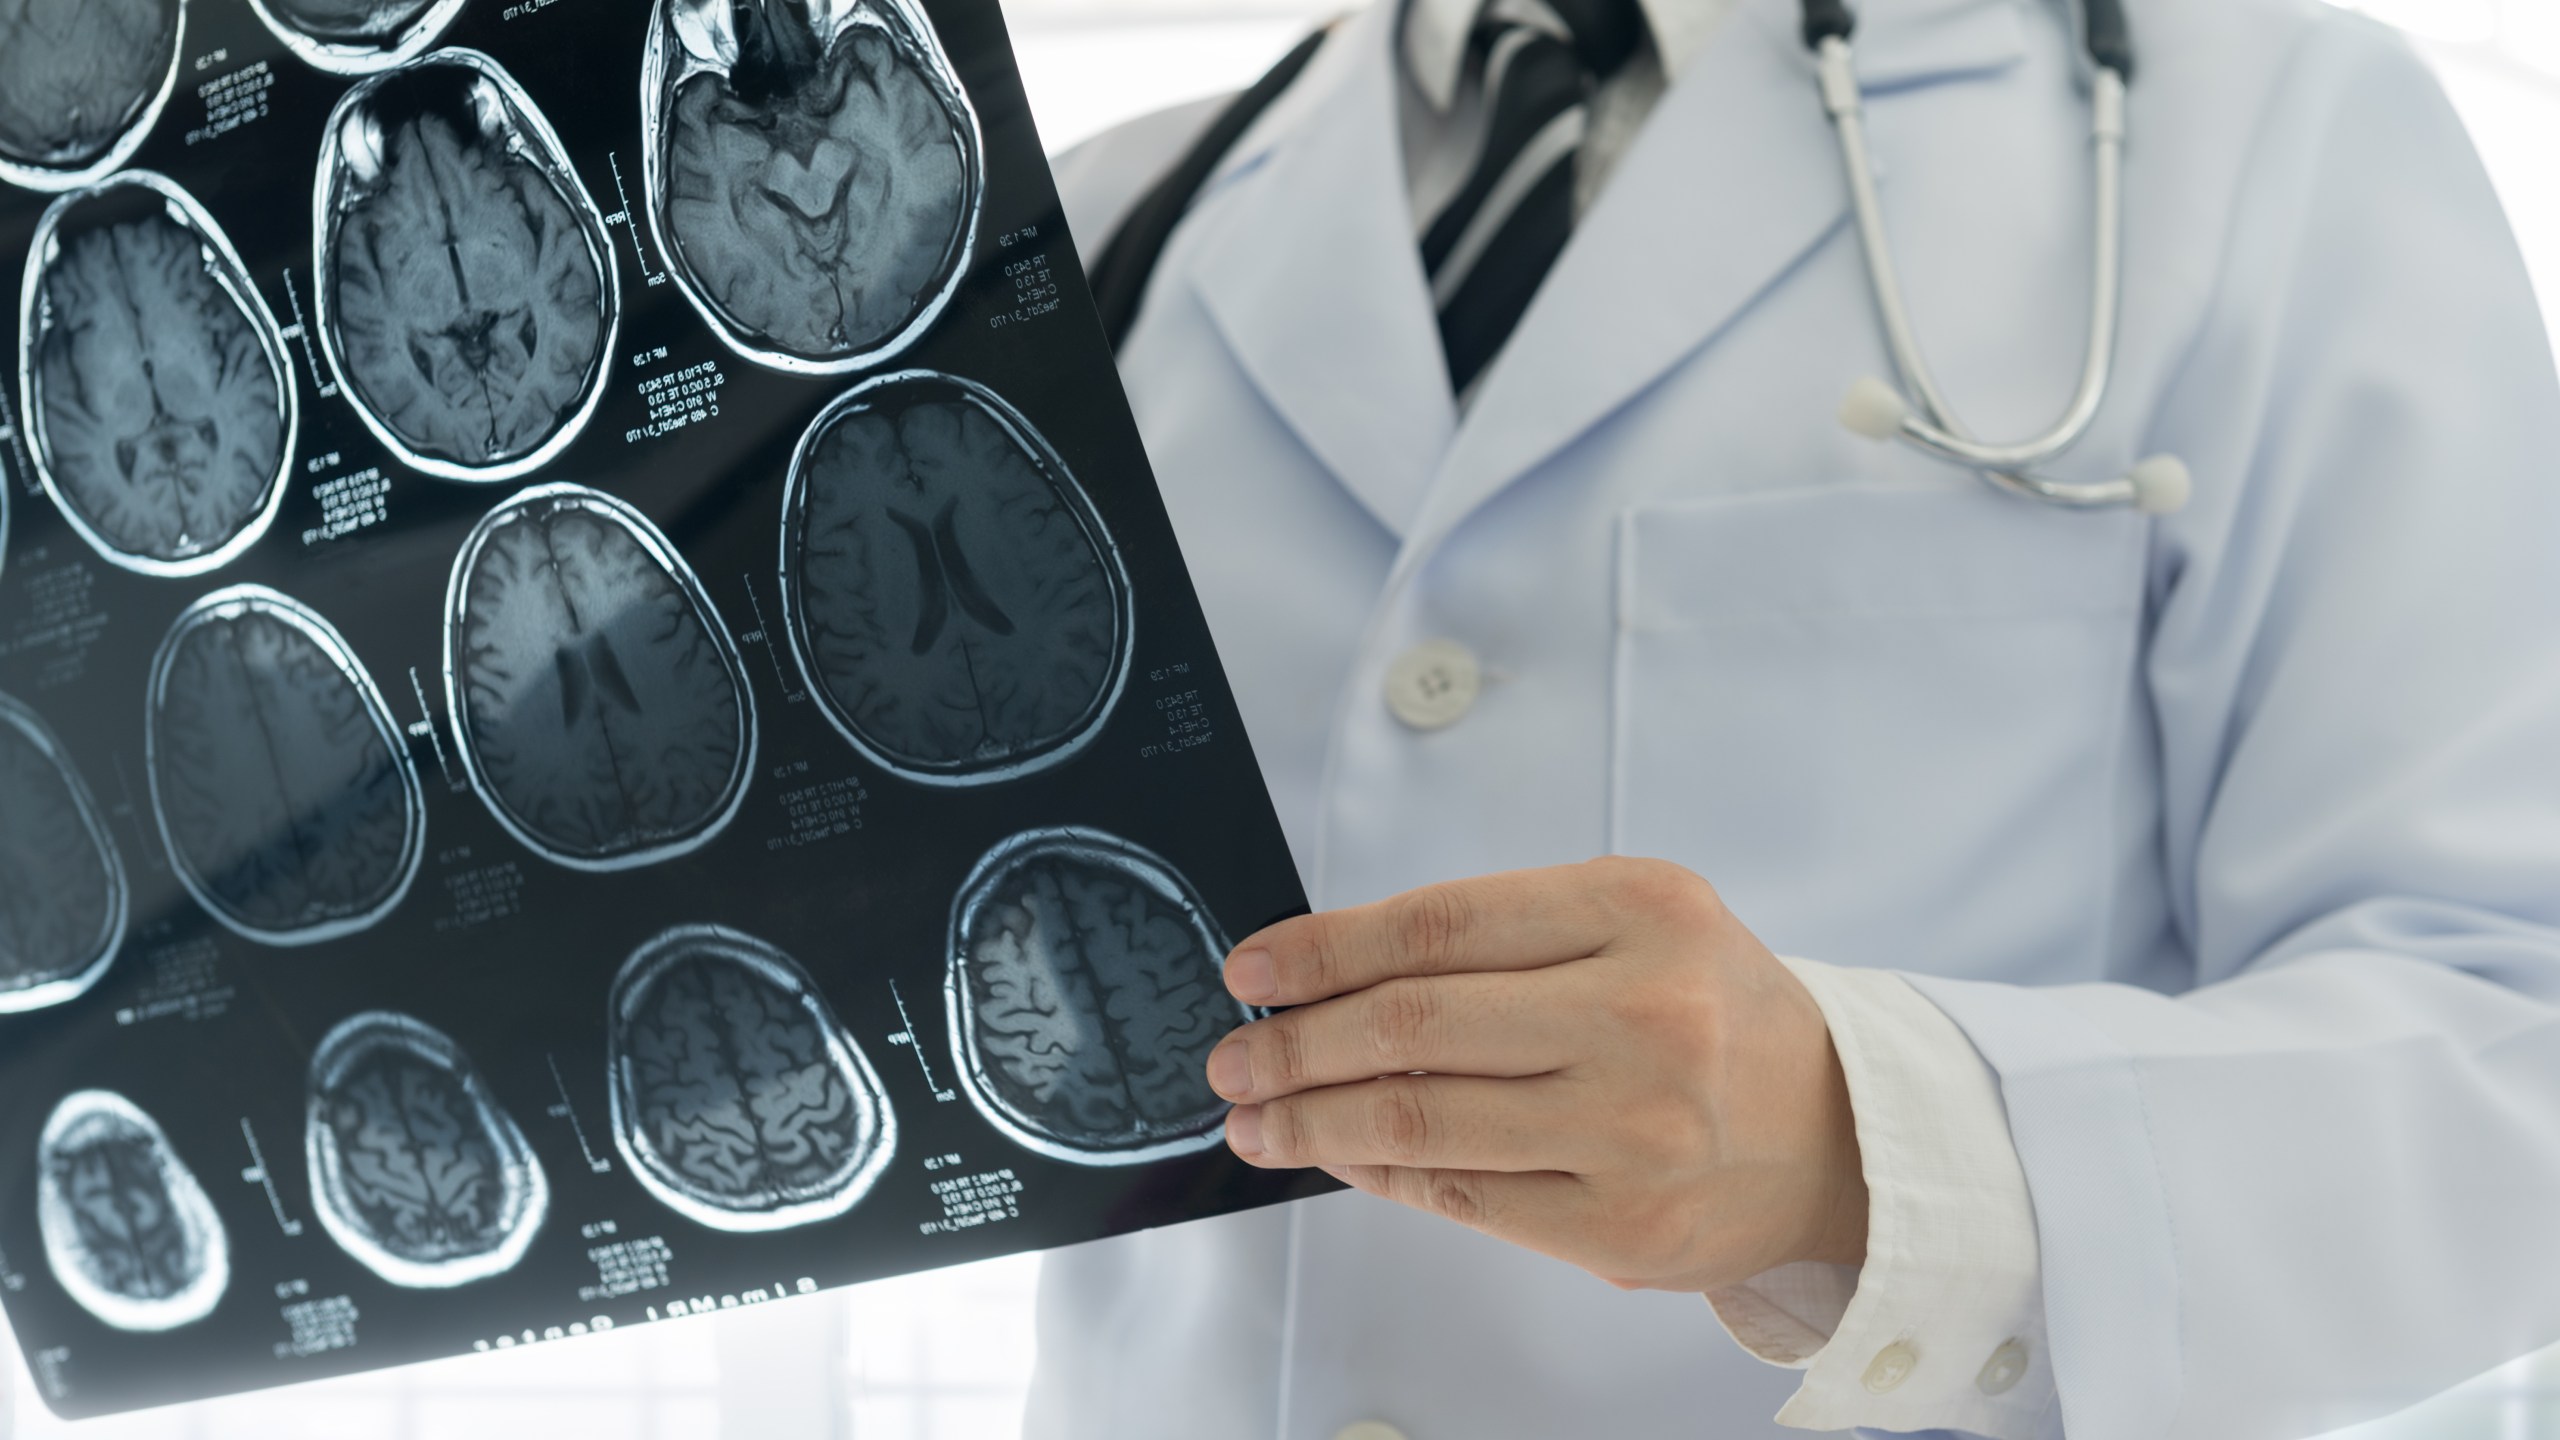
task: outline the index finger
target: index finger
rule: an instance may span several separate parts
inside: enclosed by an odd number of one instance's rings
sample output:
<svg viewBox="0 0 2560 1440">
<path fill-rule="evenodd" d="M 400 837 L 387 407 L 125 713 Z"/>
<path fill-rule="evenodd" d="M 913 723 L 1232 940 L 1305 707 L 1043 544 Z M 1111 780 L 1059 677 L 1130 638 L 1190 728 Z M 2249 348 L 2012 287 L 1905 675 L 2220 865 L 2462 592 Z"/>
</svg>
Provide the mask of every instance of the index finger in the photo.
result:
<svg viewBox="0 0 2560 1440">
<path fill-rule="evenodd" d="M 1621 928 L 1593 865 L 1512 872 L 1424 887 L 1373 904 L 1285 920 L 1244 940 L 1226 963 L 1227 988 L 1248 1005 L 1301 1005 L 1357 991 L 1396 977 L 1535 969 L 1586 957 L 1605 947 Z"/>
</svg>

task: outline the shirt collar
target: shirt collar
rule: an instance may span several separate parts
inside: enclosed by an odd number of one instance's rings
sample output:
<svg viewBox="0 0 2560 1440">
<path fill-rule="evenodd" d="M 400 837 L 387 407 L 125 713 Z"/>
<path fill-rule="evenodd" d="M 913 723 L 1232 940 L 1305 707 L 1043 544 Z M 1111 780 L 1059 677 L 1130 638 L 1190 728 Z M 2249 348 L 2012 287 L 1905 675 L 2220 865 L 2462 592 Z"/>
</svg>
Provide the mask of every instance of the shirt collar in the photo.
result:
<svg viewBox="0 0 2560 1440">
<path fill-rule="evenodd" d="M 1402 33 L 1403 60 L 1416 85 L 1435 108 L 1445 112 L 1452 106 L 1464 73 L 1468 38 L 1479 17 L 1496 0 L 1411 0 Z M 1736 0 L 1640 0 L 1666 79 L 1677 79 Z"/>
</svg>

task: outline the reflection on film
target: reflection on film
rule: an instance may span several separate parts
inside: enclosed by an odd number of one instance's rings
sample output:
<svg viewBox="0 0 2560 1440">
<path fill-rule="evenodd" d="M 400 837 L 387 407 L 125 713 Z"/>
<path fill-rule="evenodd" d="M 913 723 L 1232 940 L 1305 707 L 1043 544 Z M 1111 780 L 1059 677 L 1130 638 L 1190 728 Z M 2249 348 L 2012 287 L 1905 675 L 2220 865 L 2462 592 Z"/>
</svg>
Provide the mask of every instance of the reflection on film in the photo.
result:
<svg viewBox="0 0 2560 1440">
<path fill-rule="evenodd" d="M 366 930 L 401 903 L 423 858 L 425 814 L 415 768 L 376 685 L 335 628 L 300 603 L 262 586 L 218 590 L 187 609 L 164 638 L 152 672 L 146 735 L 148 781 L 161 832 L 182 883 L 215 918 L 245 938 L 275 946 L 307 945 Z"/>
<path fill-rule="evenodd" d="M 413 58 L 440 35 L 462 8 L 466 0 L 250 0 L 250 5 L 267 27 L 304 61 L 319 69 L 341 74 L 369 74 Z"/>
<path fill-rule="evenodd" d="M 61 190 L 89 182 L 120 167 L 142 143 L 175 85 L 187 0 L 0 0 L 0 180 L 39 190 Z"/>
<path fill-rule="evenodd" d="M 512 1116 L 493 1100 L 462 1050 L 446 1035 L 409 1016 L 375 1011 L 353 1017 L 334 1028 L 313 1055 L 304 1145 L 315 1206 L 326 1230 L 341 1247 L 391 1284 L 416 1288 L 449 1288 L 507 1272 L 520 1261 L 543 1224 L 550 1200 L 546 1176 Z"/>
<path fill-rule="evenodd" d="M 70 1095 L 58 1104 L 42 1131 L 37 1162 L 39 1228 L 50 1269 L 69 1296 L 105 1324 L 129 1332 L 163 1332 L 203 1319 L 219 1305 L 230 1279 L 228 1234 L 206 1193 L 153 1119 L 120 1094 L 92 1089 Z"/>
<path fill-rule="evenodd" d="M 1228 1106 L 1206 1085 L 1205 1059 L 1221 1038 L 1258 1013 L 1230 998 L 1220 976 L 1227 943 L 1199 897 L 1164 860 L 1122 839 L 1087 829 L 1029 831 L 995 848 L 977 867 L 955 903 L 945 998 L 952 1045 L 968 1095 L 985 1118 L 1018 1143 L 1042 1155 L 1089 1165 L 1137 1164 L 1215 1146 Z"/>
<path fill-rule="evenodd" d="M 921 9 L 909 0 L 659 0 L 649 36 L 642 87 L 647 205 L 657 242 L 688 299 L 729 345 L 751 361 L 798 373 L 842 373 L 881 364 L 931 327 L 966 271 L 981 202 L 982 166 L 977 120 Z"/>
<path fill-rule="evenodd" d="M 425 474 L 459 481 L 492 482 L 524 476 L 556 456 L 580 433 L 598 404 L 619 315 L 615 260 L 602 220 L 552 129 L 504 69 L 479 52 L 447 48 L 366 80 L 344 95 L 328 121 L 314 196 L 315 269 L 321 346 L 362 420 L 402 461 Z"/>
<path fill-rule="evenodd" d="M 50 729 L 20 702 L 0 694 L 0 1014 L 29 1011 L 69 1000 L 89 990 L 112 966 L 128 922 L 128 889 L 123 865 L 96 802 Z"/>
<path fill-rule="evenodd" d="M 615 1141 L 632 1172 L 654 1196 L 690 1220 L 728 1232 L 772 1231 L 833 1218 L 853 1209 L 886 1169 L 896 1145 L 896 1124 L 883 1087 L 868 1059 L 796 962 L 767 943 L 715 925 L 671 929 L 634 953 L 615 982 L 609 1009 L 609 1080 Z"/>
<path fill-rule="evenodd" d="M 1023 417 L 984 386 L 920 370 L 881 377 L 854 388 L 821 413 L 797 447 L 787 487 L 782 562 L 787 629 L 802 673 L 836 728 L 866 756 L 902 776 L 929 784 L 962 785 L 1009 779 L 1049 766 L 1076 752 L 1102 727 L 1126 680 L 1133 624 L 1129 586 L 1117 547 L 1061 459 Z"/>
<path fill-rule="evenodd" d="M 76 531 L 108 562 L 146 575 L 191 577 L 218 568 L 263 537 L 283 501 L 298 423 L 296 388 L 276 321 L 223 232 L 192 196 L 161 175 L 132 171 L 55 201 L 38 225 L 22 291 L 19 391 L 37 477 Z"/>
<path fill-rule="evenodd" d="M 742 662 L 718 612 L 685 562 L 645 516 L 617 499 L 571 484 L 531 488 L 488 514 L 467 540 L 453 570 L 447 601 L 445 671 L 452 722 L 471 781 L 500 822 L 524 844 L 560 864 L 589 871 L 629 868 L 687 853 L 715 837 L 736 813 L 751 778 L 756 747 L 755 713 Z"/>
</svg>

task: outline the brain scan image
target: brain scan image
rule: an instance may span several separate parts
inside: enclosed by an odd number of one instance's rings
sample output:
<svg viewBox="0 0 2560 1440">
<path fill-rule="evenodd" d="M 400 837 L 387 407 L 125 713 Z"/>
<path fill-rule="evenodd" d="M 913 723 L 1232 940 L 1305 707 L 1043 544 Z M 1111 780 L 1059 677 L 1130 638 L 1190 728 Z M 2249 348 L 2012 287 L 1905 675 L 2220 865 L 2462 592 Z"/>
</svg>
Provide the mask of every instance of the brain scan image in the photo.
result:
<svg viewBox="0 0 2560 1440">
<path fill-rule="evenodd" d="M 1159 857 L 1115 837 L 1086 829 L 1028 831 L 998 847 L 978 865 L 955 904 L 945 1005 L 964 1088 L 982 1115 L 1011 1138 L 1039 1154 L 1090 1165 L 1137 1164 L 1216 1145 L 1228 1106 L 1206 1085 L 1205 1059 L 1221 1038 L 1259 1013 L 1231 999 L 1221 977 L 1227 942 L 1191 887 Z"/>
<path fill-rule="evenodd" d="M 321 70 L 342 74 L 370 74 L 415 57 L 443 32 L 462 8 L 465 0 L 250 0 L 251 6 L 272 33 L 304 61 Z"/>
<path fill-rule="evenodd" d="M 617 499 L 569 484 L 528 489 L 484 518 L 462 547 L 448 591 L 445 664 L 450 714 L 472 782 L 499 821 L 526 846 L 572 869 L 611 870 L 656 863 L 701 847 L 725 828 L 744 799 L 756 750 L 755 712 L 744 668 L 725 624 L 687 565 L 646 517 Z"/>
<path fill-rule="evenodd" d="M 731 347 L 756 363 L 798 373 L 841 373 L 879 365 L 930 328 L 968 268 L 983 186 L 977 120 L 924 15 L 910 0 L 659 0 L 649 36 L 643 89 L 644 185 L 657 243 L 688 299 Z"/>
<path fill-rule="evenodd" d="M 314 200 L 315 265 L 321 347 L 366 426 L 403 462 L 429 476 L 468 482 L 496 482 L 525 476 L 574 441 L 596 409 L 619 316 L 616 263 L 601 217 L 546 120 L 497 62 L 477 52 L 446 48 L 377 75 L 347 91 L 327 123 Z"/>
<path fill-rule="evenodd" d="M 760 940 L 718 926 L 690 926 L 665 932 L 631 956 L 613 986 L 609 1012 L 610 1099 L 616 1143 L 634 1175 L 664 1204 L 702 1225 L 730 1232 L 766 1232 L 830 1219 L 851 1210 L 884 1172 L 896 1147 L 896 1121 L 870 1062 L 793 959 Z"/>
<path fill-rule="evenodd" d="M 545 1221 L 549 1202 L 548 1180 L 513 1117 L 492 1098 L 468 1059 L 451 1039 L 418 1019 L 373 1011 L 340 1023 L 319 1045 L 311 1064 L 304 1145 L 314 1203 L 324 1228 L 341 1247 L 391 1284 L 413 1288 L 449 1288 L 505 1273 L 521 1260 Z"/>
<path fill-rule="evenodd" d="M 121 1095 L 95 1089 L 69 1095 L 55 1109 L 41 1132 L 37 1158 L 37 1218 L 48 1265 L 66 1293 L 96 1318 L 115 1329 L 131 1332 L 164 1332 L 202 1320 L 219 1305 L 230 1279 L 228 1235 L 208 1196 L 154 1120 Z"/>
<path fill-rule="evenodd" d="M 37 190 L 58 191 L 85 184 L 120 167 L 143 142 L 175 84 L 188 0 L 0 0 L 0 180 Z"/>
<path fill-rule="evenodd" d="M 1086 496 L 1046 441 L 1000 398 L 974 383 L 928 372 L 905 372 L 864 383 L 823 410 L 799 444 L 787 486 L 783 557 L 786 626 L 803 675 L 837 729 L 870 759 L 907 778 L 932 785 L 969 785 L 1018 777 L 1071 756 L 1101 728 L 1126 681 L 1133 622 L 1128 584 L 1118 551 Z"/>
<path fill-rule="evenodd" d="M 124 868 L 98 805 L 51 730 L 28 708 L 0 694 L 0 1016 L 67 1002 L 90 989 L 114 962 L 128 923 L 129 892 Z"/>
<path fill-rule="evenodd" d="M 424 854 L 423 796 L 408 751 L 375 683 L 334 627 L 298 602 L 269 589 L 245 586 L 209 594 L 181 615 L 162 642 L 152 674 L 145 743 L 151 798 L 175 871 L 195 899 L 228 929 L 266 945 L 298 947 L 369 929 L 405 897 Z"/>
<path fill-rule="evenodd" d="M 56 200 L 38 225 L 23 291 L 20 368 L 22 407 L 39 480 L 77 532 L 103 557 L 122 568 L 163 577 L 200 575 L 228 562 L 265 535 L 283 501 L 298 425 L 296 388 L 278 325 L 223 232 L 193 198 L 163 176 L 133 171 Z"/>
</svg>

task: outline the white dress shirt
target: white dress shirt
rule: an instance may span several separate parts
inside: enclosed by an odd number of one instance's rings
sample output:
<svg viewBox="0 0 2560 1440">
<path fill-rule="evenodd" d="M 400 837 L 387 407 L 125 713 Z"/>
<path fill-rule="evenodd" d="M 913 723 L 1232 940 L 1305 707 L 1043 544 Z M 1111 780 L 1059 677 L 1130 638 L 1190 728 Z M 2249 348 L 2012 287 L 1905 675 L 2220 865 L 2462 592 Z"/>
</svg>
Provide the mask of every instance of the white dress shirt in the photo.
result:
<svg viewBox="0 0 2560 1440">
<path fill-rule="evenodd" d="M 1871 1197 L 1868 1257 L 1863 1269 L 1807 1261 L 1708 1295 L 1728 1333 L 1761 1360 L 1806 1371 L 1804 1383 L 1777 1418 L 1810 1429 L 1958 1429 L 2002 1440 L 2031 1440 L 2055 1404 L 2045 1344 L 2033 1210 L 1992 1072 L 1955 1024 L 1896 975 L 1790 961 L 1823 1009 L 1848 1079 Z M 1403 18 L 1401 119 L 1408 187 L 1418 232 L 1466 182 L 1487 120 L 1481 78 L 1468 63 L 1469 32 L 1487 14 L 1559 26 L 1539 0 L 1412 0 Z M 1577 213 L 1588 212 L 1664 92 L 1731 10 L 1733 0 L 1641 0 L 1649 36 L 1594 98 L 1592 131 L 1577 159 Z"/>
</svg>

